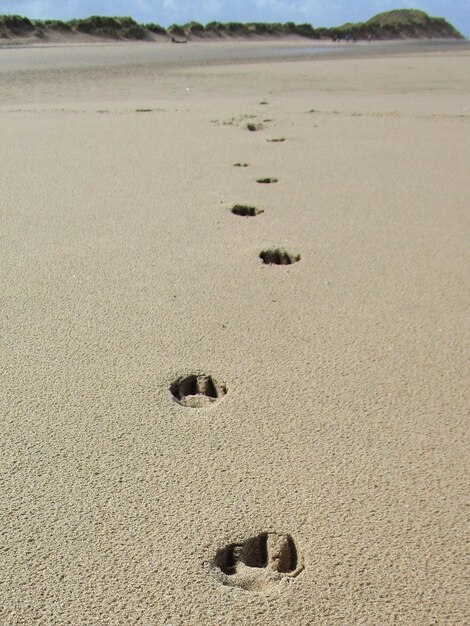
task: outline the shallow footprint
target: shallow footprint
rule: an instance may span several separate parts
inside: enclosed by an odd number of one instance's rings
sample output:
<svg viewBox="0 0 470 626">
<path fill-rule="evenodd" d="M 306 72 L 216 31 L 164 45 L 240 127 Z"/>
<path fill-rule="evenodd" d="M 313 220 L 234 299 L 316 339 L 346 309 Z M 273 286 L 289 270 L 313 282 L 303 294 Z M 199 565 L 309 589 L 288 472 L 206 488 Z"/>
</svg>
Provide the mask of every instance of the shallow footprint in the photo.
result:
<svg viewBox="0 0 470 626">
<path fill-rule="evenodd" d="M 271 249 L 264 250 L 258 255 L 263 261 L 263 263 L 271 265 L 273 264 L 278 265 L 289 265 L 300 261 L 301 257 L 299 254 L 294 254 L 289 252 L 282 248 L 275 248 Z"/>
<path fill-rule="evenodd" d="M 276 183 L 278 182 L 278 178 L 272 177 L 264 177 L 266 178 L 261 178 L 257 179 L 258 184 L 259 183 L 266 184 Z"/>
<path fill-rule="evenodd" d="M 230 212 L 236 215 L 246 217 L 253 217 L 258 215 L 264 212 L 263 210 L 253 206 L 243 205 L 234 205 Z"/>
</svg>

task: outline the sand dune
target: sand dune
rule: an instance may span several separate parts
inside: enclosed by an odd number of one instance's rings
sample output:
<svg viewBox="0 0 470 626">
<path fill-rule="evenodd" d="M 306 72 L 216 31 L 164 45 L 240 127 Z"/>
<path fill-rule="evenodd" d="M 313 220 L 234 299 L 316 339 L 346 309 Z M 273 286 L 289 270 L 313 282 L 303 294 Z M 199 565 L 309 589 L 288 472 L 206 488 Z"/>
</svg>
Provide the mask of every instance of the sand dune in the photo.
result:
<svg viewBox="0 0 470 626">
<path fill-rule="evenodd" d="M 469 606 L 465 599 L 464 500 L 468 402 L 468 274 L 470 119 L 467 51 L 387 55 L 375 57 L 200 64 L 116 63 L 125 48 L 106 46 L 95 63 L 56 62 L 56 53 L 12 50 L 0 67 L 2 258 L 1 550 L 0 624 L 7 626 L 225 625 L 464 625 Z M 234 205 L 256 210 L 233 214 Z M 263 126 L 250 133 L 247 123 Z"/>
</svg>

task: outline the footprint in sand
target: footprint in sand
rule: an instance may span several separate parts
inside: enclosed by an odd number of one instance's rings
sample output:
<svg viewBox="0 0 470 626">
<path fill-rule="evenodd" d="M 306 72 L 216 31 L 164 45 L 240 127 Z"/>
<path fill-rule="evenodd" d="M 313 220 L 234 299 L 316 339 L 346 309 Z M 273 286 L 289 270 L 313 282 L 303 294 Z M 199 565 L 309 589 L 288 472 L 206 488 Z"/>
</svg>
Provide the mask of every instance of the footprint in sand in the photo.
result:
<svg viewBox="0 0 470 626">
<path fill-rule="evenodd" d="M 263 184 L 267 184 L 276 183 L 278 182 L 278 178 L 272 177 L 264 177 L 266 178 L 261 178 L 257 179 L 257 182 Z"/>
<path fill-rule="evenodd" d="M 283 534 L 272 532 L 264 532 L 240 542 L 232 543 L 216 551 L 213 564 L 217 577 L 222 584 L 229 586 L 235 586 L 250 591 L 267 592 L 278 587 L 279 584 L 286 584 L 304 570 L 303 560 L 293 539 L 289 534 Z"/>
<path fill-rule="evenodd" d="M 263 129 L 264 127 L 262 123 L 248 123 L 247 125 L 247 129 L 252 132 L 258 131 Z"/>
<path fill-rule="evenodd" d="M 265 264 L 272 265 L 272 264 L 279 265 L 289 265 L 298 262 L 301 258 L 300 254 L 294 254 L 289 252 L 282 248 L 274 248 L 272 249 L 263 250 L 259 255 L 259 256 Z"/>
<path fill-rule="evenodd" d="M 215 380 L 212 376 L 203 374 L 192 374 L 185 377 L 181 377 L 172 383 L 170 387 L 170 391 L 177 402 L 183 406 L 193 408 L 204 408 L 217 401 L 227 394 L 227 390 L 226 385 Z"/>
<path fill-rule="evenodd" d="M 258 215 L 264 212 L 263 210 L 253 206 L 243 205 L 234 205 L 231 210 L 232 213 L 238 216 L 247 217 L 253 217 Z"/>
</svg>

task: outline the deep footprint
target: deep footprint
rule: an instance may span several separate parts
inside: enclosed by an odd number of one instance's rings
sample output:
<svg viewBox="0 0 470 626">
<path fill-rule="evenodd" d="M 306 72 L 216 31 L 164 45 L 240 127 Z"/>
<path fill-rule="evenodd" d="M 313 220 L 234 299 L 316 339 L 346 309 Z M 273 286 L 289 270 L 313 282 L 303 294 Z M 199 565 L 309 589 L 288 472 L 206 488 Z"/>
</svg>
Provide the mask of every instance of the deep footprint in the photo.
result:
<svg viewBox="0 0 470 626">
<path fill-rule="evenodd" d="M 186 377 L 182 377 L 173 382 L 170 387 L 170 391 L 179 404 L 186 407 L 195 408 L 201 408 L 206 407 L 220 399 L 227 394 L 227 390 L 225 384 L 218 382 L 209 375 L 199 374 L 193 374 Z"/>
<path fill-rule="evenodd" d="M 257 179 L 258 184 L 259 183 L 266 184 L 276 183 L 278 182 L 278 178 L 272 177 L 268 177 L 264 178 L 261 178 Z"/>
<path fill-rule="evenodd" d="M 262 251 L 259 256 L 263 261 L 263 263 L 271 265 L 271 264 L 280 265 L 289 265 L 300 261 L 301 257 L 299 254 L 293 254 L 288 252 L 282 248 L 278 248 L 274 249 L 270 249 Z"/>
<path fill-rule="evenodd" d="M 264 128 L 263 124 L 259 123 L 248 123 L 247 125 L 247 129 L 252 132 L 258 131 L 263 129 Z"/>
<path fill-rule="evenodd" d="M 303 569 L 303 563 L 293 539 L 289 534 L 280 534 L 272 532 L 265 532 L 250 538 L 243 542 L 230 544 L 217 551 L 214 560 L 214 566 L 218 569 L 221 582 L 226 585 L 237 586 L 249 591 L 268 591 L 283 580 L 297 576 Z"/>
<path fill-rule="evenodd" d="M 253 217 L 258 215 L 264 212 L 263 210 L 252 206 L 242 205 L 235 205 L 231 210 L 232 213 L 239 216 L 248 217 Z"/>
</svg>

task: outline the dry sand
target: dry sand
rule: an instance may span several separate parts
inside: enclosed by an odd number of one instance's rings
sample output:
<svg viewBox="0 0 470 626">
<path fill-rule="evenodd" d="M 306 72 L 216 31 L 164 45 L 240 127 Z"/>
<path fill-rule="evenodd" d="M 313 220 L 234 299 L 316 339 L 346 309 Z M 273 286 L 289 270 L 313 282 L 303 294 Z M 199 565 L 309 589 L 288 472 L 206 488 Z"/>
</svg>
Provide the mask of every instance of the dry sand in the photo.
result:
<svg viewBox="0 0 470 626">
<path fill-rule="evenodd" d="M 460 51 L 348 59 L 200 65 L 118 61 L 131 47 L 107 46 L 102 60 L 58 62 L 54 49 L 1 51 L 0 80 L 2 289 L 0 625 L 5 626 L 157 626 L 462 625 L 466 623 L 465 472 L 467 394 L 470 118 L 469 51 Z M 258 255 L 272 246 L 301 256 L 300 262 L 288 266 L 264 265 Z M 229 211 L 235 203 L 263 209 L 256 217 L 239 217 Z M 248 132 L 246 123 L 264 124 L 263 130 Z M 276 184 L 257 184 L 265 176 L 279 179 Z M 200 398 L 201 391 L 221 399 Z"/>
</svg>

